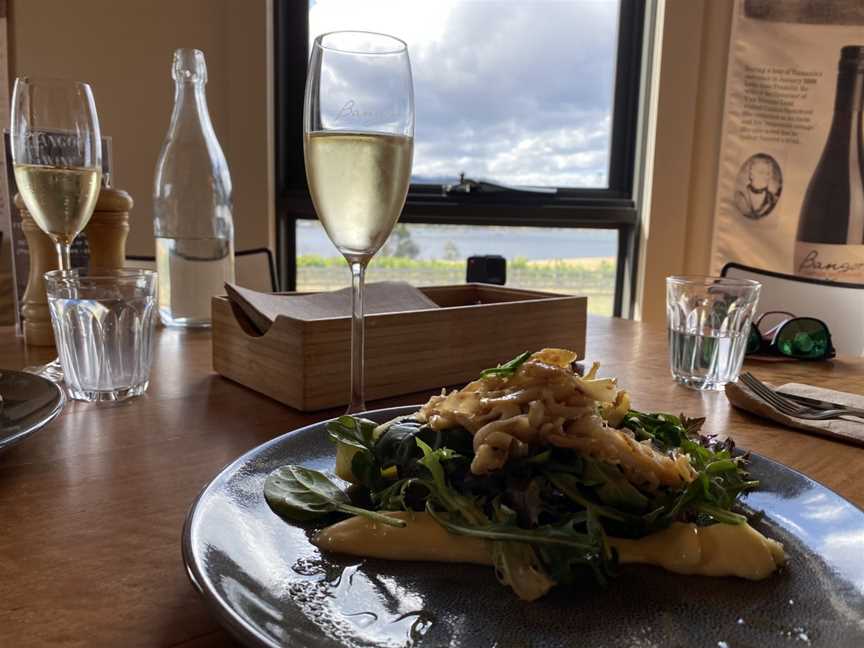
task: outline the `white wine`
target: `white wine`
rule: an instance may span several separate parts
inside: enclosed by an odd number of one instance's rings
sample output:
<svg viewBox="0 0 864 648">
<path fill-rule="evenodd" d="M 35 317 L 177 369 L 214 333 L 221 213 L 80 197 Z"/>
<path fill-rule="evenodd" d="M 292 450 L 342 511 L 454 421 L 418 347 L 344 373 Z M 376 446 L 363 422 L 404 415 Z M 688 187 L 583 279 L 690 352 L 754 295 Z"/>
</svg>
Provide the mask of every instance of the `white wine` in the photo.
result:
<svg viewBox="0 0 864 648">
<path fill-rule="evenodd" d="M 91 216 L 99 194 L 101 179 L 101 169 L 22 164 L 14 164 L 14 173 L 18 189 L 29 212 L 39 227 L 56 242 L 69 245 L 86 225 Z"/>
<path fill-rule="evenodd" d="M 413 155 L 413 138 L 405 136 L 348 132 L 314 132 L 306 134 L 304 143 L 306 171 L 311 195 L 317 213 L 330 238 L 343 255 L 351 261 L 365 261 L 372 257 L 385 242 L 399 216 L 404 205 L 410 180 Z"/>
<path fill-rule="evenodd" d="M 235 282 L 233 240 L 222 238 L 199 238 L 189 239 L 156 237 L 156 259 L 159 278 L 158 288 L 159 311 L 162 322 L 167 326 L 192 327 L 207 327 L 211 325 L 211 298 L 224 293 L 224 284 Z"/>
<path fill-rule="evenodd" d="M 795 246 L 795 273 L 802 276 L 842 282 L 864 283 L 864 159 L 862 145 L 864 141 L 864 46 L 845 46 L 841 51 L 833 120 L 822 155 L 808 186 L 801 210 Z"/>
</svg>

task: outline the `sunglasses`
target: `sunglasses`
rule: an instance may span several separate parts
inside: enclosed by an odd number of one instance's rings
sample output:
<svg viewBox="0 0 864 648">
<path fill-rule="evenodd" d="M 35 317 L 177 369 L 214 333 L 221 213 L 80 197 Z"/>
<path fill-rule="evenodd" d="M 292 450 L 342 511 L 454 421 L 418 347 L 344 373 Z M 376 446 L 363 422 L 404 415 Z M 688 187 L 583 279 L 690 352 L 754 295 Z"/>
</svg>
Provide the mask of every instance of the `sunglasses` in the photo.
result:
<svg viewBox="0 0 864 648">
<path fill-rule="evenodd" d="M 821 360 L 833 358 L 835 354 L 829 330 L 826 324 L 820 320 L 808 317 L 797 317 L 791 313 L 783 311 L 768 311 L 760 316 L 751 326 L 746 349 L 746 354 L 773 354 L 803 360 Z"/>
</svg>

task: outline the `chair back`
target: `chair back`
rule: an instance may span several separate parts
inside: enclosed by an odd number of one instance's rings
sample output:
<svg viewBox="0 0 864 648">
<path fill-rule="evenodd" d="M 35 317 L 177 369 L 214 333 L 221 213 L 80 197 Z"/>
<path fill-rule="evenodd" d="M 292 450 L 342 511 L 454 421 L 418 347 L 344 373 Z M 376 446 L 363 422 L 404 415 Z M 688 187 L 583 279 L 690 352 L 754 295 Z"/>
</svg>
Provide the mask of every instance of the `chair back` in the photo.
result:
<svg viewBox="0 0 864 648">
<path fill-rule="evenodd" d="M 132 269 L 148 270 L 157 271 L 155 257 L 149 256 L 131 255 L 125 257 L 125 267 Z"/>
<path fill-rule="evenodd" d="M 824 321 L 830 330 L 833 342 L 838 354 L 850 356 L 864 356 L 864 285 L 833 282 L 779 273 L 746 266 L 736 263 L 728 263 L 721 271 L 721 276 L 759 281 L 762 285 L 758 308 L 759 313 L 775 310 L 788 311 L 800 317 L 813 317 Z"/>
<path fill-rule="evenodd" d="M 278 292 L 278 285 L 275 264 L 271 251 L 266 248 L 249 249 L 235 252 L 235 277 L 238 285 L 261 292 Z M 125 263 L 126 267 L 152 270 L 156 270 L 155 258 L 151 256 L 127 256 Z"/>
<path fill-rule="evenodd" d="M 235 254 L 235 269 L 237 285 L 261 292 L 278 292 L 278 286 L 275 263 L 271 252 L 267 247 L 240 251 Z"/>
</svg>

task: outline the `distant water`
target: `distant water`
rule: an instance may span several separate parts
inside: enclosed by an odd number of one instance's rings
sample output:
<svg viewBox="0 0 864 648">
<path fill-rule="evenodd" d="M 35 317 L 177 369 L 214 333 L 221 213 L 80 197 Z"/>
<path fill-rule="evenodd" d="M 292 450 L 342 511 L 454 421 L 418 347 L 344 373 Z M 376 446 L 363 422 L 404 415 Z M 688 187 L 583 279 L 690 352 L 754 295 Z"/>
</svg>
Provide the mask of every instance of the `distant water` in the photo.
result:
<svg viewBox="0 0 864 648">
<path fill-rule="evenodd" d="M 420 259 L 443 258 L 449 241 L 457 247 L 459 259 L 474 255 L 499 254 L 509 259 L 523 257 L 529 260 L 537 260 L 563 258 L 584 258 L 615 257 L 617 253 L 617 232 L 612 230 L 557 228 L 429 225 L 414 224 L 408 226 L 412 239 L 420 249 Z M 297 250 L 300 255 L 314 254 L 327 257 L 339 255 L 318 221 L 299 220 L 297 224 Z"/>
</svg>

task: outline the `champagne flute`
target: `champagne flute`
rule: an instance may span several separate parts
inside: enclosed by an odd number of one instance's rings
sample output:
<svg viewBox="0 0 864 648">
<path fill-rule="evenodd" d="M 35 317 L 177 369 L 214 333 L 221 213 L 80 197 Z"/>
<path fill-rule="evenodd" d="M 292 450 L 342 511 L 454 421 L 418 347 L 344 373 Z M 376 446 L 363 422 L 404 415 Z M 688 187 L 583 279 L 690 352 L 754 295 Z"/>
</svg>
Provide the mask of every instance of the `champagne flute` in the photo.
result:
<svg viewBox="0 0 864 648">
<path fill-rule="evenodd" d="M 11 123 L 11 146 L 15 179 L 24 204 L 39 228 L 47 234 L 55 245 L 61 271 L 71 271 L 70 246 L 91 217 L 99 194 L 102 174 L 100 130 L 91 88 L 88 84 L 69 80 L 21 77 L 15 80 L 12 100 Z M 58 382 L 62 379 L 62 368 L 56 359 L 44 367 L 30 368 L 33 372 Z"/>
<path fill-rule="evenodd" d="M 351 392 L 348 413 L 364 411 L 364 316 L 363 300 L 365 269 L 370 260 L 385 242 L 400 215 L 409 188 L 413 154 L 414 116 L 413 82 L 406 43 L 394 37 L 370 32 L 345 31 L 323 34 L 315 39 L 311 52 L 304 103 L 304 149 L 306 173 L 313 204 L 329 237 L 348 262 L 352 275 Z"/>
</svg>

